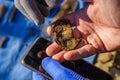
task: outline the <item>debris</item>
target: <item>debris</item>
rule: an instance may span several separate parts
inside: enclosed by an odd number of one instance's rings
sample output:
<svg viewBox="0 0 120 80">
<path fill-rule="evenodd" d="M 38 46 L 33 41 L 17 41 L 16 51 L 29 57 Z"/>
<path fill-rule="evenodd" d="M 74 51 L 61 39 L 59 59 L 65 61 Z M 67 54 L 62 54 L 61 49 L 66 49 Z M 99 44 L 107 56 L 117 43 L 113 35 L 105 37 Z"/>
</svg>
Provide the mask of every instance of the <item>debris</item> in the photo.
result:
<svg viewBox="0 0 120 80">
<path fill-rule="evenodd" d="M 11 22 L 13 19 L 15 15 L 17 9 L 15 8 L 14 7 L 11 13 L 8 21 Z"/>
<path fill-rule="evenodd" d="M 7 39 L 8 38 L 4 36 L 4 38 L 3 36 L 0 42 L 0 48 L 2 48 L 5 43 Z"/>
<path fill-rule="evenodd" d="M 0 18 L 2 18 L 6 10 L 6 7 L 2 5 L 0 5 Z"/>
</svg>

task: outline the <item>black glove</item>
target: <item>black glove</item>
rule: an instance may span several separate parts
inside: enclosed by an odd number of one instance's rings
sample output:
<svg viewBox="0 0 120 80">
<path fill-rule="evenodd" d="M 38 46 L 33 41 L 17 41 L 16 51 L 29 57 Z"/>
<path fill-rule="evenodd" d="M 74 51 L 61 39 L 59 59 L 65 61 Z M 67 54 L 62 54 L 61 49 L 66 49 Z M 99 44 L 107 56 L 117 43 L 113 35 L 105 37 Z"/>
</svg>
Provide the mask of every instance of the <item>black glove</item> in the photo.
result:
<svg viewBox="0 0 120 80">
<path fill-rule="evenodd" d="M 60 0 L 14 0 L 15 5 L 17 9 L 18 9 L 28 18 L 34 21 L 36 25 L 42 24 L 44 22 L 44 18 L 49 15 L 49 8 L 52 8 L 57 6 L 58 4 L 59 6 Z"/>
</svg>

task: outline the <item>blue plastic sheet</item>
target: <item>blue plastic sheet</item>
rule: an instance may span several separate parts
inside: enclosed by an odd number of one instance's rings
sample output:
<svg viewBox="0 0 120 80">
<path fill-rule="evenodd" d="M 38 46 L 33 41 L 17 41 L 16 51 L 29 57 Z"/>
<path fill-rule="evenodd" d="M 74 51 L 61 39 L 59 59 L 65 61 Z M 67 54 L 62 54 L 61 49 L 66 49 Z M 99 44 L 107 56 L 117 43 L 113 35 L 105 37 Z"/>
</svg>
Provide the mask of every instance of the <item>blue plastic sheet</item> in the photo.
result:
<svg viewBox="0 0 120 80">
<path fill-rule="evenodd" d="M 17 10 L 13 20 L 10 23 L 8 20 L 13 9 L 14 9 L 14 5 L 13 0 L 0 0 L 0 5 L 2 5 L 6 6 L 6 10 L 5 14 L 0 20 L 0 40 L 3 36 L 7 36 L 7 41 L 3 47 L 4 48 L 0 48 L 0 80 L 32 80 L 32 71 L 26 68 L 23 65 L 22 66 L 20 61 L 23 56 L 28 49 L 32 44 L 35 39 L 40 36 L 46 38 L 47 38 L 48 35 L 46 33 L 46 26 L 52 22 L 52 17 L 54 16 L 53 14 L 46 18 L 45 23 L 39 26 L 39 27 L 35 25 L 32 21 L 28 20 L 26 20 L 25 16 L 24 16 Z M 80 1 L 80 5 L 77 7 L 79 8 L 83 7 L 86 4 L 82 4 L 84 3 Z M 58 8 L 53 10 L 54 13 L 60 9 Z M 86 60 L 88 60 L 92 62 L 93 57 Z M 32 35 L 31 37 L 31 33 L 34 33 L 33 37 Z M 28 29 L 31 27 L 33 27 L 33 29 Z M 28 45 L 25 45 L 26 44 Z"/>
</svg>

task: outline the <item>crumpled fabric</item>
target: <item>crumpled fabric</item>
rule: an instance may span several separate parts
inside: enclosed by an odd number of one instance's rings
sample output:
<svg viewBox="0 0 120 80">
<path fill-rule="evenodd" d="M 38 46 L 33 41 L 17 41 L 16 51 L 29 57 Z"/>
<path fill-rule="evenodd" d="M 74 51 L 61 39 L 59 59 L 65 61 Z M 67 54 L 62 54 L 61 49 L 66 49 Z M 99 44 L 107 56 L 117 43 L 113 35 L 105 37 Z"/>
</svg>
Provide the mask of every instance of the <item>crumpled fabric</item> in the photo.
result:
<svg viewBox="0 0 120 80">
<path fill-rule="evenodd" d="M 13 20 L 10 23 L 8 20 L 12 11 L 14 7 L 14 3 L 13 0 L 0 0 L 0 5 L 2 5 L 6 6 L 6 11 L 4 15 L 0 20 L 0 41 L 2 37 L 5 36 L 7 37 L 7 40 L 5 44 L 1 49 L 0 47 L 0 80 L 32 80 L 32 71 L 23 66 L 20 61 L 23 56 L 28 49 L 32 44 L 34 40 L 38 37 L 42 37 L 46 38 L 49 36 L 46 33 L 46 26 L 52 22 L 52 20 L 53 14 L 52 16 L 50 15 L 47 19 L 46 17 L 45 23 L 39 26 L 39 27 L 35 25 L 32 21 L 28 20 L 17 10 Z M 84 6 L 82 1 L 79 6 L 80 9 L 83 5 Z M 32 25 L 33 29 L 29 29 Z M 35 34 L 31 36 L 31 33 L 33 33 Z M 53 12 L 57 11 L 58 10 L 53 10 Z"/>
</svg>

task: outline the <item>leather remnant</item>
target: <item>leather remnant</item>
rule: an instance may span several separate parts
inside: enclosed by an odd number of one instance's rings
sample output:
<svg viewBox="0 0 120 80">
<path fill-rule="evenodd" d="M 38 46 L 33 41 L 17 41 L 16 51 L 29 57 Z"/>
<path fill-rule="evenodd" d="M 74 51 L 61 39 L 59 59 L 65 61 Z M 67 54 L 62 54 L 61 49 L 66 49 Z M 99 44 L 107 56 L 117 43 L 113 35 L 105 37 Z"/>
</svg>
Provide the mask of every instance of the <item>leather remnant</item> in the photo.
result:
<svg viewBox="0 0 120 80">
<path fill-rule="evenodd" d="M 61 49 L 63 49 L 67 51 L 72 50 L 75 48 L 76 48 L 76 47 L 79 43 L 79 41 L 80 43 L 82 39 L 80 38 L 78 39 L 74 37 L 73 33 L 72 26 L 69 20 L 63 19 L 55 21 L 52 25 L 52 29 L 55 42 L 59 45 Z"/>
</svg>

